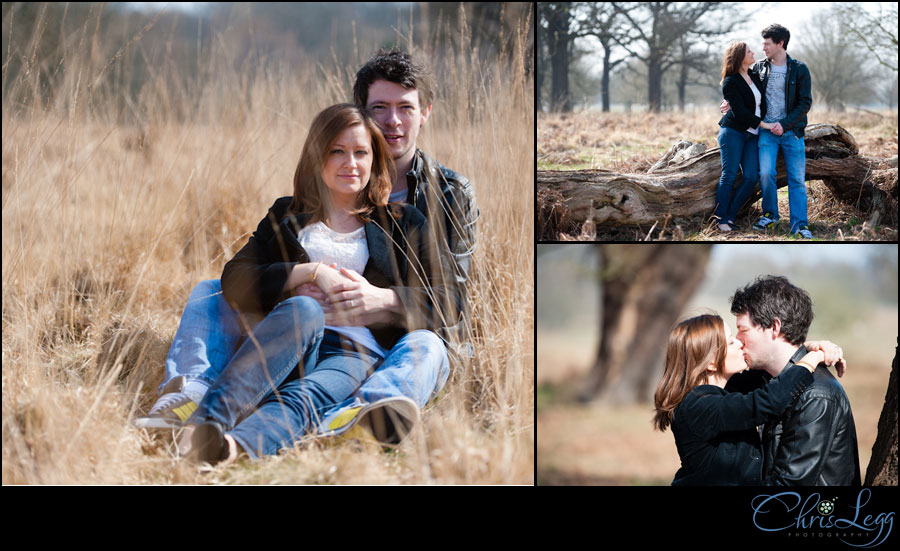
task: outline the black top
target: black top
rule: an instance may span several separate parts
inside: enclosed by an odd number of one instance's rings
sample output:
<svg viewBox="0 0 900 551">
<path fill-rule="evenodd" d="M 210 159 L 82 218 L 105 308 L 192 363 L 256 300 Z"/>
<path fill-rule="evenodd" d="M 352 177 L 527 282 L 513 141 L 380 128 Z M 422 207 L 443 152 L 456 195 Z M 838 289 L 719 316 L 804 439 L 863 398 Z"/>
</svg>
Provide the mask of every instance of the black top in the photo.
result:
<svg viewBox="0 0 900 551">
<path fill-rule="evenodd" d="M 781 415 L 800 394 L 813 378 L 807 369 L 801 366 L 792 366 L 765 386 L 747 394 L 727 391 L 715 385 L 701 385 L 692 390 L 675 410 L 672 422 L 672 429 L 682 466 L 676 474 L 673 485 L 760 485 L 762 480 L 762 453 L 759 434 L 756 427 L 772 416 Z"/>
<path fill-rule="evenodd" d="M 405 318 L 400 325 L 367 325 L 380 346 L 390 349 L 403 334 L 416 329 L 436 329 L 443 326 L 445 319 L 440 313 L 441 305 L 452 300 L 447 287 L 442 284 L 444 275 L 453 273 L 445 254 L 439 254 L 435 242 L 428 234 L 426 220 L 420 211 L 412 205 L 391 204 L 373 212 L 372 221 L 364 224 L 369 259 L 362 274 L 371 285 L 397 290 L 405 310 Z M 280 302 L 292 296 L 283 289 L 294 264 L 309 262 L 309 256 L 298 241 L 298 231 L 309 223 L 311 216 L 305 213 L 293 214 L 288 212 L 293 197 L 283 197 L 276 200 L 245 246 L 225 265 L 221 279 L 224 296 L 231 306 L 241 311 L 267 314 Z M 430 288 L 428 293 L 407 293 L 404 288 Z"/>
<path fill-rule="evenodd" d="M 766 105 L 765 90 L 757 72 L 751 69 L 747 73 L 761 95 L 760 116 L 755 116 L 756 102 L 755 97 L 750 87 L 740 74 L 734 74 L 726 76 L 722 85 L 723 96 L 730 104 L 731 110 L 720 119 L 719 125 L 743 132 L 751 128 L 757 128 L 766 114 Z"/>
</svg>

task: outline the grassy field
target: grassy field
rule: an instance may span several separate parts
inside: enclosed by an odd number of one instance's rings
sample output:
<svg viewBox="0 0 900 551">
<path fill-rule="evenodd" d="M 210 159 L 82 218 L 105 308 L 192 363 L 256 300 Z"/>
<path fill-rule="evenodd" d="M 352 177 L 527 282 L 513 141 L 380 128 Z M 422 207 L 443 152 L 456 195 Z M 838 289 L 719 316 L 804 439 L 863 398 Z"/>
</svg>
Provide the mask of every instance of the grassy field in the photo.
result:
<svg viewBox="0 0 900 551">
<path fill-rule="evenodd" d="M 624 173 L 644 173 L 675 143 L 681 139 L 704 144 L 709 148 L 717 147 L 718 121 L 721 116 L 712 104 L 707 111 L 699 112 L 649 114 L 643 113 L 606 113 L 591 111 L 563 114 L 538 113 L 538 170 L 555 170 L 603 169 Z M 897 227 L 864 225 L 867 216 L 835 200 L 822 181 L 808 181 L 809 226 L 818 240 L 897 240 Z M 797 239 L 788 234 L 786 227 L 769 234 L 758 234 L 749 228 L 762 215 L 758 202 L 745 217 L 739 218 L 737 231 L 726 236 L 712 230 L 705 215 L 668 221 L 668 233 L 661 231 L 664 225 L 602 229 L 584 234 L 580 238 L 604 240 L 670 239 L 679 225 L 683 240 L 776 241 Z M 898 120 L 896 111 L 877 113 L 850 110 L 841 114 L 813 109 L 808 116 L 809 123 L 827 123 L 841 125 L 855 137 L 860 149 L 859 155 L 883 158 L 896 157 L 898 153 Z M 787 189 L 782 187 L 778 195 L 779 209 L 783 216 L 788 212 Z"/>
<path fill-rule="evenodd" d="M 432 117 L 420 137 L 421 148 L 474 182 L 481 214 L 468 296 L 475 325 L 477 360 L 454 371 L 442 398 L 427 407 L 420 429 L 391 454 L 347 443 L 336 446 L 317 445 L 205 472 L 172 456 L 164 440 L 133 428 L 130 421 L 154 402 L 166 355 L 190 289 L 200 280 L 219 277 L 224 263 L 241 247 L 275 198 L 291 194 L 292 176 L 310 120 L 321 108 L 348 99 L 354 71 L 378 45 L 359 45 L 362 57 L 350 66 L 332 66 L 328 60 L 297 67 L 254 58 L 255 68 L 233 58 L 227 29 L 214 29 L 198 76 L 174 72 L 162 53 L 149 81 L 138 83 L 138 94 L 97 83 L 97 75 L 131 71 L 123 51 L 154 55 L 136 36 L 117 41 L 95 34 L 96 24 L 85 24 L 65 43 L 93 45 L 69 50 L 62 58 L 31 56 L 32 70 L 3 76 L 2 205 L 2 482 L 8 484 L 532 484 L 534 480 L 533 230 L 534 126 L 530 55 L 525 40 L 530 21 L 522 21 L 518 35 L 507 37 L 501 58 L 488 62 L 467 40 L 465 28 L 457 29 L 458 45 L 435 51 L 424 45 L 418 53 L 444 67 Z M 31 53 L 32 44 L 11 44 L 11 50 Z M 112 107 L 128 96 L 125 116 Z M 33 35 L 39 37 L 45 24 L 38 20 Z"/>
</svg>

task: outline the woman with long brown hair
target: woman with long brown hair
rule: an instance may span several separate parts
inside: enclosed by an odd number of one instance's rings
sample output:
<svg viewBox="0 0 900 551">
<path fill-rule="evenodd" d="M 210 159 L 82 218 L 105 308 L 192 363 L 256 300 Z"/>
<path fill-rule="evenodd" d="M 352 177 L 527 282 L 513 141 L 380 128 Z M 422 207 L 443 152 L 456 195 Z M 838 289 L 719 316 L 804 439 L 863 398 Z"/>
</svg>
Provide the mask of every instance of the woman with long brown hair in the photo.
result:
<svg viewBox="0 0 900 551">
<path fill-rule="evenodd" d="M 674 326 L 669 338 L 664 373 L 655 394 L 656 413 L 654 419 L 655 429 L 662 431 L 671 426 L 682 465 L 673 481 L 672 485 L 761 485 L 762 458 L 760 438 L 755 428 L 769 417 L 782 414 L 801 391 L 813 381 L 812 373 L 820 362 L 840 361 L 835 352 L 838 347 L 826 341 L 806 343 L 809 353 L 766 385 L 746 394 L 725 391 L 725 386 L 731 377 L 747 369 L 740 341 L 733 336 L 730 329 L 717 314 L 705 314 L 682 321 Z"/>
<path fill-rule="evenodd" d="M 367 284 L 390 293 L 390 286 L 438 286 L 440 274 L 450 272 L 428 238 L 425 217 L 411 204 L 388 204 L 393 166 L 388 145 L 369 114 L 352 104 L 339 104 L 323 110 L 313 120 L 295 172 L 293 196 L 277 199 L 244 247 L 225 266 L 221 280 L 226 301 L 238 311 L 263 316 L 208 391 L 187 423 L 195 458 L 211 463 L 234 459 L 241 450 L 255 458 L 292 445 L 315 426 L 319 413 L 350 396 L 386 358 L 391 347 L 404 335 L 416 329 L 435 329 L 441 324 L 438 316 L 430 320 L 397 312 L 389 322 L 362 327 L 341 323 L 341 312 L 354 308 L 353 294 L 333 290 L 350 275 L 361 274 Z M 332 309 L 327 318 L 321 304 L 309 296 L 297 296 L 296 289 L 312 282 L 326 295 Z"/>
<path fill-rule="evenodd" d="M 754 54 L 745 42 L 732 42 L 725 51 L 721 82 L 723 95 L 732 108 L 719 121 L 720 129 L 718 139 L 721 154 L 722 172 L 717 189 L 715 215 L 718 229 L 726 233 L 733 230 L 737 213 L 752 192 L 758 181 L 759 170 L 758 143 L 759 128 L 771 129 L 775 124 L 762 122 L 766 112 L 765 96 L 760 91 L 764 89 L 757 73 L 749 69 L 755 61 Z M 739 168 L 743 175 L 740 185 L 734 190 Z"/>
</svg>

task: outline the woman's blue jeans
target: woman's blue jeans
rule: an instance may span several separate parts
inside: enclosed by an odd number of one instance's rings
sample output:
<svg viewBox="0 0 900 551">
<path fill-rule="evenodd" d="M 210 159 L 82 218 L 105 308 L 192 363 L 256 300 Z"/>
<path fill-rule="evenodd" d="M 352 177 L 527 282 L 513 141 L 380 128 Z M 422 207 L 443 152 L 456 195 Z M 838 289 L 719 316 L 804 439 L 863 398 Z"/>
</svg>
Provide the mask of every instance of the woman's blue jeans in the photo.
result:
<svg viewBox="0 0 900 551">
<path fill-rule="evenodd" d="M 733 223 L 740 208 L 752 193 L 759 177 L 759 163 L 758 136 L 745 131 L 742 132 L 721 126 L 718 138 L 720 148 L 722 171 L 717 190 L 715 216 L 723 222 Z M 739 168 L 743 175 L 741 182 L 734 188 Z"/>
</svg>

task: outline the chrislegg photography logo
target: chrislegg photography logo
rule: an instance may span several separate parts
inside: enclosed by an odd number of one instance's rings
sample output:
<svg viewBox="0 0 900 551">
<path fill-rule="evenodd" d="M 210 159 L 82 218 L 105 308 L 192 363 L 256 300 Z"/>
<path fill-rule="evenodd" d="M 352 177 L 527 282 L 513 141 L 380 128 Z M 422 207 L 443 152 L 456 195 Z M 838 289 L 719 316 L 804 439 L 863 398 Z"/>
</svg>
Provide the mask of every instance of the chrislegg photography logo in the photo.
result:
<svg viewBox="0 0 900 551">
<path fill-rule="evenodd" d="M 851 547 L 872 548 L 883 544 L 892 532 L 894 512 L 876 509 L 871 502 L 873 494 L 869 488 L 863 488 L 856 494 L 840 494 L 836 492 L 809 490 L 807 495 L 797 491 L 787 491 L 778 493 L 757 495 L 751 501 L 752 517 L 755 528 L 766 533 L 779 533 L 789 540 L 819 541 L 824 540 L 839 541 Z"/>
</svg>

